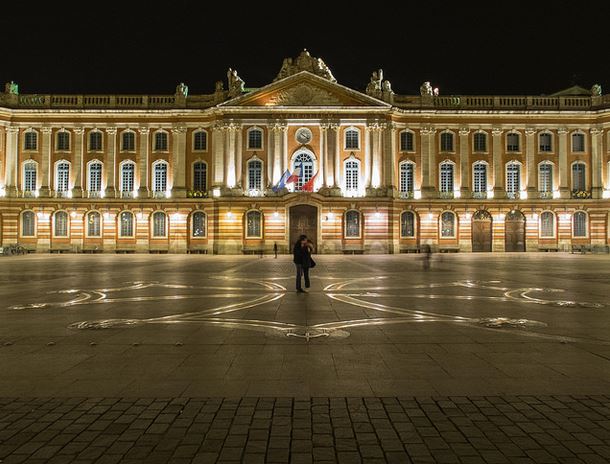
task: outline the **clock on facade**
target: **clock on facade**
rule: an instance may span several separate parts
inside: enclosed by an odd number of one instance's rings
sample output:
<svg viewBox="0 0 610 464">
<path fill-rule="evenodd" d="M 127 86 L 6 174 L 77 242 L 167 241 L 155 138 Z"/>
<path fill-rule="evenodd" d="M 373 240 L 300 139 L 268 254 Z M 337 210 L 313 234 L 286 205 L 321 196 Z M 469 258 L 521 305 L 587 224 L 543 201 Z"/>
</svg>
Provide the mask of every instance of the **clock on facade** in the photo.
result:
<svg viewBox="0 0 610 464">
<path fill-rule="evenodd" d="M 311 130 L 305 127 L 304 127 L 297 129 L 296 135 L 296 139 L 298 143 L 302 144 L 306 144 L 310 142 L 312 138 L 312 134 Z"/>
</svg>

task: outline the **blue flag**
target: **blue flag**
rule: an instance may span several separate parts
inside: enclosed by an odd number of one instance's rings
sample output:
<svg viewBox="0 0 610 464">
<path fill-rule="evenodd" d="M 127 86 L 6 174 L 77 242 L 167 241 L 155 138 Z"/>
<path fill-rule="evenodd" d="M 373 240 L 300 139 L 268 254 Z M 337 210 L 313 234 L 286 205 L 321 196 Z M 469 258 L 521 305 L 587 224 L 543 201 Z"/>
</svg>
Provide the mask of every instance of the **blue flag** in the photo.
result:
<svg viewBox="0 0 610 464">
<path fill-rule="evenodd" d="M 273 192 L 277 193 L 278 192 L 285 187 L 286 181 L 290 176 L 290 171 L 286 170 L 281 177 L 279 181 L 276 185 L 272 187 Z"/>
</svg>

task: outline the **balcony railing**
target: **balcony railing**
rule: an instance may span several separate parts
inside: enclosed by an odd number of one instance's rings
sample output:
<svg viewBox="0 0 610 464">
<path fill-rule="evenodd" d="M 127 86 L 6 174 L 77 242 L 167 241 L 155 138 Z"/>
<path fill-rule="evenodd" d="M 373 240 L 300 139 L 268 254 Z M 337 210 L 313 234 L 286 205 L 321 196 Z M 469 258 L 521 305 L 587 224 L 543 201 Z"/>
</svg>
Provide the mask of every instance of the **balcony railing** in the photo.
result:
<svg viewBox="0 0 610 464">
<path fill-rule="evenodd" d="M 455 195 L 453 191 L 447 192 L 441 192 L 443 191 L 439 192 L 439 198 L 444 199 L 452 199 L 456 196 Z"/>
<path fill-rule="evenodd" d="M 165 191 L 153 191 L 152 193 L 152 197 L 156 199 L 163 199 L 168 198 L 167 192 Z"/>
<path fill-rule="evenodd" d="M 55 193 L 55 197 L 60 198 L 71 198 L 72 196 L 72 192 L 69 190 L 62 190 L 60 191 L 56 191 Z"/>
<path fill-rule="evenodd" d="M 472 192 L 472 198 L 475 199 L 487 199 L 488 194 L 487 194 L 486 190 L 485 192 Z"/>
<path fill-rule="evenodd" d="M 552 199 L 553 197 L 553 192 L 551 191 L 543 191 L 539 192 L 539 198 L 542 199 Z"/>
<path fill-rule="evenodd" d="M 591 191 L 583 190 L 573 190 L 571 193 L 571 198 L 576 199 L 590 199 L 592 196 Z"/>
<path fill-rule="evenodd" d="M 133 191 L 121 191 L 120 193 L 120 197 L 126 199 L 132 199 L 136 197 L 136 196 Z"/>
<path fill-rule="evenodd" d="M 100 191 L 88 191 L 88 198 L 102 198 L 102 192 Z"/>
<path fill-rule="evenodd" d="M 207 191 L 197 190 L 190 190 L 186 192 L 187 199 L 188 198 L 206 198 L 208 197 L 208 193 Z"/>
<path fill-rule="evenodd" d="M 412 191 L 407 191 L 405 192 L 401 192 L 399 193 L 399 197 L 403 199 L 413 199 L 414 197 L 414 192 Z"/>
</svg>

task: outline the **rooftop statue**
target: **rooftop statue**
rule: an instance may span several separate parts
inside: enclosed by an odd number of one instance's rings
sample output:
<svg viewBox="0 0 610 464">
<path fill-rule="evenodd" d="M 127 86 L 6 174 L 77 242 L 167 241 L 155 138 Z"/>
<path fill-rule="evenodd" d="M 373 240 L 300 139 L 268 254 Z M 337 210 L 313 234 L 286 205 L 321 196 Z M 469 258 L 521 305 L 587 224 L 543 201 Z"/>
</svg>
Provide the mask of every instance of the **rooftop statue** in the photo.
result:
<svg viewBox="0 0 610 464">
<path fill-rule="evenodd" d="M 244 80 L 239 77 L 236 70 L 229 68 L 227 73 L 228 85 L 229 96 L 234 97 L 240 95 L 244 92 L 245 83 Z"/>
<path fill-rule="evenodd" d="M 181 83 L 177 85 L 175 94 L 183 97 L 187 97 L 188 95 L 188 86 L 183 83 Z"/>
<path fill-rule="evenodd" d="M 602 88 L 600 84 L 594 84 L 591 89 L 591 95 L 595 97 L 602 96 Z"/>
<path fill-rule="evenodd" d="M 274 80 L 276 81 L 298 73 L 302 71 L 307 71 L 324 78 L 332 82 L 336 82 L 336 80 L 327 66 L 322 59 L 313 57 L 310 54 L 307 50 L 303 50 L 296 59 L 290 58 L 285 58 L 278 74 Z"/>
<path fill-rule="evenodd" d="M 420 87 L 420 92 L 421 96 L 432 96 L 434 95 L 434 91 L 429 81 L 425 81 Z"/>
<path fill-rule="evenodd" d="M 18 95 L 19 93 L 19 89 L 18 84 L 13 81 L 12 81 L 5 83 L 5 93 L 9 94 Z"/>
</svg>

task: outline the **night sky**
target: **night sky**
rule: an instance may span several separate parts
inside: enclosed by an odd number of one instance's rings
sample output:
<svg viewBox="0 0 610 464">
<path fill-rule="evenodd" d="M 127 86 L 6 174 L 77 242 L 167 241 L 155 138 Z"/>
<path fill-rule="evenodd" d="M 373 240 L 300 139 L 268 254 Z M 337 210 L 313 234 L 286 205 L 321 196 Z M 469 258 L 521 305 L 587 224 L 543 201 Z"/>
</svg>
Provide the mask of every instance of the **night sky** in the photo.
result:
<svg viewBox="0 0 610 464">
<path fill-rule="evenodd" d="M 594 9 L 584 2 L 511 2 L 499 9 L 500 2 L 487 2 L 495 7 L 477 8 L 468 2 L 392 1 L 369 1 L 366 8 L 357 7 L 351 2 L 252 2 L 249 8 L 240 7 L 244 2 L 175 0 L 159 6 L 152 2 L 45 2 L 48 6 L 34 8 L 30 2 L 12 2 L 13 7 L 4 6 L 0 20 L 1 54 L 0 81 L 16 80 L 22 93 L 143 93 L 172 94 L 177 83 L 184 81 L 193 93 L 212 93 L 215 80 L 226 80 L 227 67 L 236 68 L 248 87 L 258 87 L 270 83 L 280 69 L 283 57 L 296 56 L 304 48 L 324 60 L 340 83 L 363 91 L 373 70 L 383 68 L 396 93 L 417 95 L 420 83 L 427 79 L 444 94 L 549 94 L 575 84 L 588 88 L 595 83 L 601 83 L 604 93 L 610 93 L 610 26 L 608 13 L 598 6 Z"/>
</svg>

